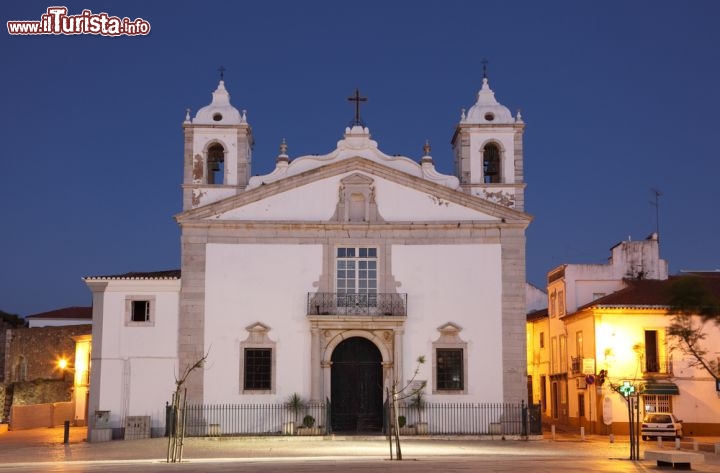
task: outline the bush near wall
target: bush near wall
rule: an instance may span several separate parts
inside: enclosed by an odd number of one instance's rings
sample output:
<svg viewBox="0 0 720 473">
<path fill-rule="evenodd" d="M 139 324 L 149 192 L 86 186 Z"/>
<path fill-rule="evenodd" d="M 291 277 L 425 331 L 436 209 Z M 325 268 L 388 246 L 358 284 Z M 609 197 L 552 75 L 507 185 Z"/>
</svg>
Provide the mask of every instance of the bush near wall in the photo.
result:
<svg viewBox="0 0 720 473">
<path fill-rule="evenodd" d="M 72 380 L 33 380 L 13 383 L 13 396 L 12 403 L 14 406 L 52 403 L 70 401 L 72 396 Z"/>
</svg>

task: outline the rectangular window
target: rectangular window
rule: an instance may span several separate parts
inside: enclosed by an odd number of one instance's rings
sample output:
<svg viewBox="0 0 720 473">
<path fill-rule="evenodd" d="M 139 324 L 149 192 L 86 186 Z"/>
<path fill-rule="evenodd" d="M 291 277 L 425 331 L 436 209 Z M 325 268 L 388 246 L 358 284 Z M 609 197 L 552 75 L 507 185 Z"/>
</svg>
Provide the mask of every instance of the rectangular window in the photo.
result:
<svg viewBox="0 0 720 473">
<path fill-rule="evenodd" d="M 660 373 L 658 343 L 658 334 L 656 330 L 645 330 L 645 372 L 650 373 Z"/>
<path fill-rule="evenodd" d="M 564 291 L 558 291 L 557 299 L 558 301 L 558 316 L 564 316 L 565 314 L 565 306 Z"/>
<path fill-rule="evenodd" d="M 540 332 L 539 339 L 540 348 L 544 348 L 545 346 L 545 341 L 544 332 Z"/>
<path fill-rule="evenodd" d="M 583 393 L 579 393 L 578 396 L 578 413 L 579 417 L 585 417 L 585 397 Z"/>
<path fill-rule="evenodd" d="M 644 406 L 644 412 L 672 412 L 672 395 L 643 395 L 642 398 Z"/>
<path fill-rule="evenodd" d="M 125 326 L 134 326 L 139 327 L 144 326 L 149 327 L 155 325 L 156 304 L 156 300 L 155 296 L 141 295 L 127 295 L 125 299 Z"/>
<path fill-rule="evenodd" d="M 546 378 L 545 376 L 541 376 L 540 381 L 540 392 L 541 410 L 544 412 L 548 411 L 547 410 L 547 401 Z"/>
<path fill-rule="evenodd" d="M 377 248 L 366 248 L 342 247 L 337 249 L 336 262 L 336 289 L 339 306 L 352 306 L 356 305 L 377 306 Z"/>
<path fill-rule="evenodd" d="M 246 348 L 244 351 L 244 390 L 271 390 L 272 370 L 272 349 L 268 348 Z"/>
<path fill-rule="evenodd" d="M 463 349 L 436 349 L 436 372 L 437 390 L 464 390 L 463 367 Z"/>
<path fill-rule="evenodd" d="M 564 334 L 559 337 L 559 372 L 563 373 L 567 372 L 567 338 Z"/>
<path fill-rule="evenodd" d="M 576 331 L 576 355 L 581 361 L 584 355 L 583 338 L 583 333 L 582 331 L 578 331 L 577 333 Z"/>
<path fill-rule="evenodd" d="M 150 320 L 150 302 L 146 300 L 133 300 L 132 303 L 132 307 L 131 322 L 146 322 Z"/>
</svg>

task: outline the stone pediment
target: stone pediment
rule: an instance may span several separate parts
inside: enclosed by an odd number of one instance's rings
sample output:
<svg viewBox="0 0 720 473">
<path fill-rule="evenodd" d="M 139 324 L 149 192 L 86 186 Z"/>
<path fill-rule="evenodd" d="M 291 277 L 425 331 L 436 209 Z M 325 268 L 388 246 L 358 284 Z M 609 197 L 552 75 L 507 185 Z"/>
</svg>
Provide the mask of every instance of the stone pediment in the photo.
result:
<svg viewBox="0 0 720 473">
<path fill-rule="evenodd" d="M 342 184 L 347 185 L 369 185 L 373 183 L 373 179 L 365 175 L 359 173 L 355 173 L 341 179 Z"/>
<path fill-rule="evenodd" d="M 360 157 L 356 157 L 308 170 L 303 173 L 260 186 L 200 208 L 193 209 L 175 216 L 180 224 L 192 221 L 255 221 L 296 222 L 403 223 L 418 224 L 424 222 L 514 222 L 526 224 L 531 220 L 527 214 L 487 200 L 398 170 Z M 366 206 L 365 217 L 351 211 L 352 201 L 357 205 Z"/>
</svg>

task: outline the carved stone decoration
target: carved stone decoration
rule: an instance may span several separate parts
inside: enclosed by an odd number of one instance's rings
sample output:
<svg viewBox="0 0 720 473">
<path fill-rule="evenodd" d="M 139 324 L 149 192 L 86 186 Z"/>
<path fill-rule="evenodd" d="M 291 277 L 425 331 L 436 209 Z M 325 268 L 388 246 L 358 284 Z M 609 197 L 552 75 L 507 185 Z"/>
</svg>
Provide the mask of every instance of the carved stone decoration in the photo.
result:
<svg viewBox="0 0 720 473">
<path fill-rule="evenodd" d="M 194 208 L 199 207 L 201 203 L 202 197 L 206 195 L 206 192 L 198 189 L 193 189 L 192 194 L 192 207 Z"/>
<path fill-rule="evenodd" d="M 428 194 L 428 198 L 435 204 L 441 207 L 443 206 L 448 207 L 450 202 L 442 199 L 433 195 Z"/>
<path fill-rule="evenodd" d="M 478 195 L 484 198 L 489 201 L 511 208 L 515 207 L 515 198 L 514 194 L 507 192 L 501 190 L 496 192 L 490 192 L 486 190 L 482 190 L 482 195 Z"/>
<path fill-rule="evenodd" d="M 192 171 L 193 183 L 197 184 L 202 183 L 204 175 L 204 165 L 202 156 L 200 154 L 196 154 L 193 160 L 193 167 Z"/>
<path fill-rule="evenodd" d="M 260 322 L 257 322 L 245 328 L 247 330 L 248 334 L 247 338 L 244 341 L 244 343 L 260 344 L 273 343 L 268 336 L 268 332 L 271 330 L 270 327 Z"/>
<path fill-rule="evenodd" d="M 373 184 L 373 179 L 361 173 L 354 173 L 342 179 L 338 192 L 338 200 L 335 213 L 330 221 L 361 223 L 375 223 L 384 221 L 378 211 L 376 199 L 376 190 Z"/>
</svg>

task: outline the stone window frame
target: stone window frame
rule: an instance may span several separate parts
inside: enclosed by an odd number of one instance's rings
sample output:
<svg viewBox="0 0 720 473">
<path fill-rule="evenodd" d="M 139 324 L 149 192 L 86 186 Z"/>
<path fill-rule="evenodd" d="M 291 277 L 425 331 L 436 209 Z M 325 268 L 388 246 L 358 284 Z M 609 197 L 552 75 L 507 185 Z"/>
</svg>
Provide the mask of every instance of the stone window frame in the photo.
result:
<svg viewBox="0 0 720 473">
<path fill-rule="evenodd" d="M 124 326 L 142 327 L 150 327 L 155 326 L 156 316 L 156 306 L 157 304 L 155 295 L 127 295 L 125 298 L 125 309 Z M 133 321 L 132 317 L 133 313 L 133 302 L 146 301 L 148 304 L 148 319 L 145 321 Z"/>
<path fill-rule="evenodd" d="M 277 358 L 276 342 L 270 339 L 268 335 L 271 328 L 264 324 L 258 322 L 245 328 L 248 333 L 247 338 L 240 342 L 239 365 L 239 386 L 240 394 L 258 395 L 265 394 L 275 394 L 276 390 Z M 245 384 L 245 369 L 246 365 L 245 354 L 245 349 L 270 349 L 271 356 L 270 367 L 271 371 L 270 376 L 270 389 L 246 389 Z"/>
<path fill-rule="evenodd" d="M 437 328 L 441 335 L 432 344 L 432 374 L 433 378 L 432 393 L 440 395 L 462 395 L 467 394 L 468 384 L 469 384 L 468 375 L 468 356 L 467 343 L 460 338 L 459 334 L 463 328 L 449 321 L 448 323 Z M 438 389 L 437 366 L 437 358 L 438 349 L 458 349 L 462 351 L 462 378 L 463 382 L 462 389 Z"/>
</svg>

